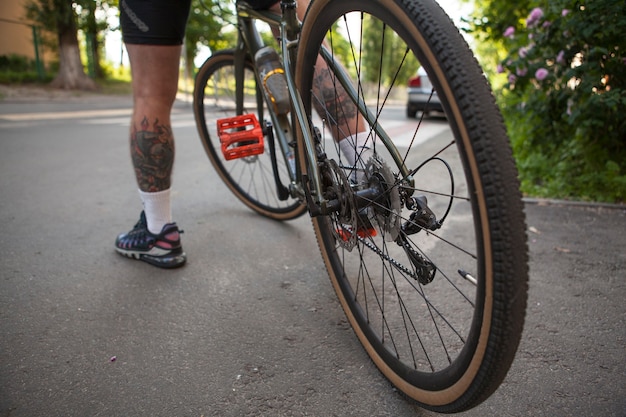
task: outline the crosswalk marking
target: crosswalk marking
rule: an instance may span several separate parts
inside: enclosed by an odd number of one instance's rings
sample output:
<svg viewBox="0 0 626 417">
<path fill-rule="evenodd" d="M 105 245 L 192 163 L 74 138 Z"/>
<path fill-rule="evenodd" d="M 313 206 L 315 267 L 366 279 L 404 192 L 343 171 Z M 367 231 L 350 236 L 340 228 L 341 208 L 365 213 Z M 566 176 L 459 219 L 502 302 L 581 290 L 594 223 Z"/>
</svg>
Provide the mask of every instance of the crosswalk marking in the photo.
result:
<svg viewBox="0 0 626 417">
<path fill-rule="evenodd" d="M 0 114 L 0 120 L 15 121 L 51 120 L 68 119 L 74 119 L 94 117 L 99 117 L 123 115 L 131 116 L 132 110 L 130 109 L 109 109 L 105 110 L 86 110 L 76 111 L 54 112 L 47 112 L 8 114 Z"/>
<path fill-rule="evenodd" d="M 53 121 L 62 121 L 73 120 L 76 124 L 97 125 L 117 125 L 127 127 L 129 126 L 132 109 L 126 108 L 124 109 L 86 110 L 76 111 L 54 112 L 19 113 L 13 114 L 0 114 L 0 128 L 21 128 L 46 123 Z M 172 114 L 172 126 L 180 128 L 185 127 L 196 126 L 192 111 L 174 111 Z"/>
</svg>

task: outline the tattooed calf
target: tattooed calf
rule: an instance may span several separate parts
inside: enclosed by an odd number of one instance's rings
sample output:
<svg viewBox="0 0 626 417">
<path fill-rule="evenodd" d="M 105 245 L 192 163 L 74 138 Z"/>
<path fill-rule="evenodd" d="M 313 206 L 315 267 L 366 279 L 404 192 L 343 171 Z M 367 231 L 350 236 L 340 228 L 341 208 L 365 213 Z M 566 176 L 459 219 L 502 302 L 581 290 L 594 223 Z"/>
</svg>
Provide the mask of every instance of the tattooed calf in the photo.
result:
<svg viewBox="0 0 626 417">
<path fill-rule="evenodd" d="M 338 140 L 361 130 L 361 123 L 356 106 L 332 73 L 328 68 L 321 68 L 316 71 L 313 83 L 313 104 L 315 109 L 320 116 L 328 122 L 333 134 L 334 138 Z"/>
<path fill-rule="evenodd" d="M 151 126 L 145 116 L 141 123 L 139 131 L 135 125 L 131 134 L 131 156 L 138 184 L 140 189 L 145 192 L 156 192 L 165 190 L 170 188 L 171 184 L 171 177 L 174 159 L 174 143 L 171 125 L 160 124 L 157 118 Z"/>
</svg>

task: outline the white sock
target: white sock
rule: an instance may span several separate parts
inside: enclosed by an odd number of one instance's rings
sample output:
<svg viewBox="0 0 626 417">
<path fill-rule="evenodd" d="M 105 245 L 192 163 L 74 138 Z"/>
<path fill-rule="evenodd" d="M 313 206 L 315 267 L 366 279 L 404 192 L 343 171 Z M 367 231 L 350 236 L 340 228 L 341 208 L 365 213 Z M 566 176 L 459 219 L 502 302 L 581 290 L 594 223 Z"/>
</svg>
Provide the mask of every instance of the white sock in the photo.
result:
<svg viewBox="0 0 626 417">
<path fill-rule="evenodd" d="M 172 222 L 171 208 L 170 189 L 168 189 L 163 191 L 150 193 L 139 190 L 139 192 L 143 205 L 147 223 L 148 230 L 154 234 L 159 234 L 162 230 L 164 225 Z"/>
<path fill-rule="evenodd" d="M 369 134 L 362 132 L 347 137 L 339 141 L 339 148 L 349 164 L 356 167 L 356 170 L 350 175 L 351 179 L 360 182 L 364 177 L 364 171 L 365 165 L 370 158 L 372 152 L 369 145 Z"/>
<path fill-rule="evenodd" d="M 371 148 L 370 147 L 368 142 L 369 135 L 363 132 L 348 136 L 343 139 L 339 141 L 339 146 L 342 153 L 347 160 L 350 165 L 356 165 L 357 160 L 360 155 L 362 160 L 366 163 L 366 160 L 362 154 Z"/>
</svg>

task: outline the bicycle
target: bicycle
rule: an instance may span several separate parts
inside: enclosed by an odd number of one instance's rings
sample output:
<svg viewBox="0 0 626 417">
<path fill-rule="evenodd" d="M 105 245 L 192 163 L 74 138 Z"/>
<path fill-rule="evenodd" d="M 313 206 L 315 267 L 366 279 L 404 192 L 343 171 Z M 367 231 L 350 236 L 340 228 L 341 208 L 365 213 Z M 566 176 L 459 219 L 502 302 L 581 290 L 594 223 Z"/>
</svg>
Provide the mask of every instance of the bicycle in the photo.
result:
<svg viewBox="0 0 626 417">
<path fill-rule="evenodd" d="M 195 80 L 194 111 L 200 137 L 213 166 L 230 190 L 251 209 L 274 220 L 289 220 L 308 212 L 329 276 L 349 323 L 374 364 L 397 389 L 424 408 L 449 413 L 470 409 L 488 398 L 500 385 L 512 364 L 522 333 L 527 296 L 528 260 L 524 215 L 516 169 L 503 122 L 482 71 L 461 35 L 442 9 L 433 0 L 313 0 L 302 22 L 298 22 L 294 0 L 281 0 L 282 16 L 252 9 L 244 2 L 237 3 L 238 44 L 234 49 L 216 52 L 201 66 Z M 413 75 L 419 65 L 426 70 L 445 112 L 451 133 L 421 138 L 421 119 L 412 133 L 398 131 L 385 115 L 409 75 Z M 276 30 L 289 100 L 287 111 L 278 109 L 253 58 L 264 45 L 256 24 L 261 21 Z M 345 134 L 365 138 L 367 159 L 348 162 L 336 142 Z M 363 147 L 353 152 L 360 158 Z"/>
</svg>

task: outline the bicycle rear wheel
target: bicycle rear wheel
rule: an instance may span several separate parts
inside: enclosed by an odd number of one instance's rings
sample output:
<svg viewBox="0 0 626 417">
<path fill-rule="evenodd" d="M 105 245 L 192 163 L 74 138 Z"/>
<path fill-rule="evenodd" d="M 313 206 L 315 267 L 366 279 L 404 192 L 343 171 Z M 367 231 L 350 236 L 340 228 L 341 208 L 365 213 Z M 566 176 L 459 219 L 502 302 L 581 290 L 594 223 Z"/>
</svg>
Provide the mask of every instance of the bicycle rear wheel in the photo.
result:
<svg viewBox="0 0 626 417">
<path fill-rule="evenodd" d="M 244 79 L 243 111 L 238 112 L 235 94 L 235 56 L 233 51 L 221 51 L 211 56 L 201 67 L 196 77 L 193 107 L 198 131 L 206 152 L 212 164 L 228 188 L 246 205 L 261 215 L 278 220 L 288 220 L 302 215 L 306 210 L 306 206 L 290 196 L 279 197 L 275 174 L 277 174 L 281 184 L 288 188 L 290 181 L 285 160 L 277 142 L 271 147 L 266 134 L 264 153 L 235 159 L 227 160 L 222 152 L 217 130 L 217 120 L 233 117 L 242 114 L 254 114 L 263 123 L 263 115 L 267 115 L 256 80 L 252 63 L 248 61 L 245 66 Z"/>
<path fill-rule="evenodd" d="M 524 215 L 517 175 L 504 125 L 484 76 L 462 37 L 440 7 L 433 0 L 316 0 L 311 4 L 303 24 L 296 71 L 298 84 L 307 112 L 321 126 L 319 162 L 326 200 L 341 201 L 341 209 L 329 215 L 313 218 L 314 229 L 332 283 L 352 327 L 373 362 L 399 390 L 425 407 L 440 412 L 457 412 L 476 406 L 496 390 L 510 368 L 522 333 L 527 295 L 527 250 Z M 424 121 L 406 118 L 407 79 L 415 74 L 419 65 L 425 69 L 433 86 L 426 94 L 424 112 L 438 108 L 445 113 L 445 119 Z M 347 136 L 365 139 L 370 150 L 363 169 L 347 163 L 335 140 Z M 350 86 L 340 87 L 340 79 L 318 59 L 323 44 L 329 52 L 328 62 L 340 61 L 352 80 L 356 99 L 345 99 Z M 371 113 L 363 122 L 351 122 L 358 107 Z M 395 146 L 386 146 L 382 139 L 386 133 Z M 357 169 L 358 186 L 352 179 Z"/>
</svg>

